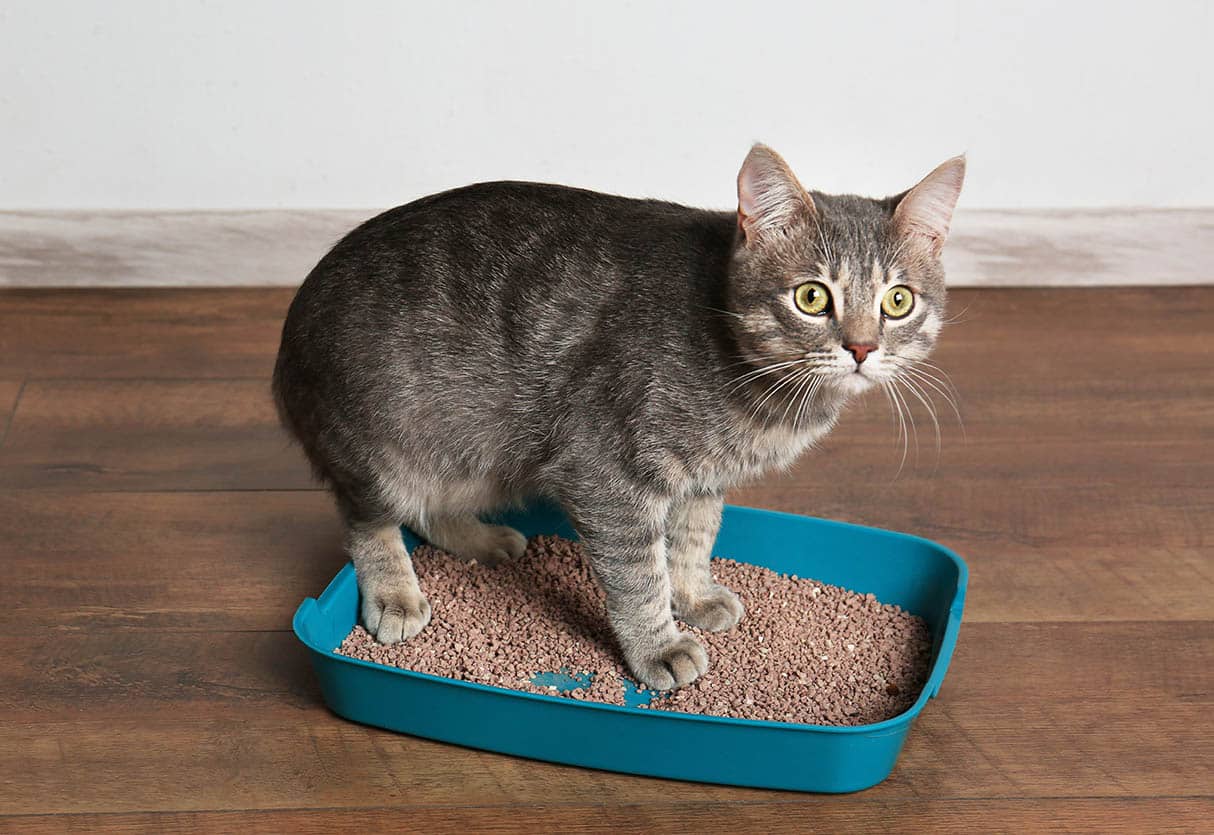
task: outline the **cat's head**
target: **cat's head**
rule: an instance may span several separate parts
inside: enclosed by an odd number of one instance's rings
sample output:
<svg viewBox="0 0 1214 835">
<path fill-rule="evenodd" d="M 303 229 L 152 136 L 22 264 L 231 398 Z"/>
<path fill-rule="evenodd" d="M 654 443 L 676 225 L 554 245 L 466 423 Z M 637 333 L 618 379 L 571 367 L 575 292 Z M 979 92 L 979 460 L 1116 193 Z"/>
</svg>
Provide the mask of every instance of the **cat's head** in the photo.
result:
<svg viewBox="0 0 1214 835">
<path fill-rule="evenodd" d="M 756 145 L 749 153 L 738 176 L 738 232 L 728 292 L 732 326 L 744 360 L 757 367 L 775 366 L 762 386 L 797 375 L 844 394 L 856 393 L 890 380 L 929 354 L 943 323 L 946 291 L 940 257 L 965 174 L 964 157 L 948 159 L 907 192 L 883 199 L 821 194 L 804 189 L 781 157 L 765 145 Z"/>
</svg>

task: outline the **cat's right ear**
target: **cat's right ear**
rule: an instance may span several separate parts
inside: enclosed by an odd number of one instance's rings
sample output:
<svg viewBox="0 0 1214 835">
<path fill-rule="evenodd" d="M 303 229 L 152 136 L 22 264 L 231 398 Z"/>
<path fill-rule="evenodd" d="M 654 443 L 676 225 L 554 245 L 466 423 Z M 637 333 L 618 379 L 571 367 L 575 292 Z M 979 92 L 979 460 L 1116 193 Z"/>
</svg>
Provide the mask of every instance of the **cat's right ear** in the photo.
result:
<svg viewBox="0 0 1214 835">
<path fill-rule="evenodd" d="M 813 200 L 799 182 L 785 161 L 772 148 L 756 143 L 749 152 L 738 175 L 738 225 L 744 234 L 747 246 L 752 247 L 774 235 L 784 235 L 791 229 L 812 224 L 817 213 Z"/>
</svg>

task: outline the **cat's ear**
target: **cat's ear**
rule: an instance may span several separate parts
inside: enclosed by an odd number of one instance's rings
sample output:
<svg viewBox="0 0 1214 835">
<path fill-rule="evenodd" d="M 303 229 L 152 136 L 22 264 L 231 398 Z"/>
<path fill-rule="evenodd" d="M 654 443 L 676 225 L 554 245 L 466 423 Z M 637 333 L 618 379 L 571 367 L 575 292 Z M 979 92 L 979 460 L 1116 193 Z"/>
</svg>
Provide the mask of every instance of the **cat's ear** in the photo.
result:
<svg viewBox="0 0 1214 835">
<path fill-rule="evenodd" d="M 752 246 L 773 235 L 779 235 L 797 226 L 812 223 L 817 213 L 813 200 L 801 185 L 785 161 L 773 150 L 762 144 L 756 144 L 749 152 L 738 175 L 738 223 L 745 236 L 747 246 Z"/>
<path fill-rule="evenodd" d="M 893 216 L 895 229 L 902 238 L 922 243 L 934 257 L 938 257 L 947 238 L 955 206 L 964 181 L 966 166 L 965 156 L 961 155 L 948 160 L 941 164 L 916 185 L 898 199 Z"/>
</svg>

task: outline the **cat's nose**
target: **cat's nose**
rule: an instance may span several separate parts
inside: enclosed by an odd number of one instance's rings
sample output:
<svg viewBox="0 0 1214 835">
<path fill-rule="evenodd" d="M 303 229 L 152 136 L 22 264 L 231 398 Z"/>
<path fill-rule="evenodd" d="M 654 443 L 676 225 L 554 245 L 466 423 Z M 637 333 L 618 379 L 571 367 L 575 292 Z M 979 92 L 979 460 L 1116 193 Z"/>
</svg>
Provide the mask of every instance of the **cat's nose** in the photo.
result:
<svg viewBox="0 0 1214 835">
<path fill-rule="evenodd" d="M 853 344 L 844 345 L 845 349 L 851 353 L 858 365 L 864 362 L 869 352 L 877 350 L 878 345 L 870 344 Z"/>
</svg>

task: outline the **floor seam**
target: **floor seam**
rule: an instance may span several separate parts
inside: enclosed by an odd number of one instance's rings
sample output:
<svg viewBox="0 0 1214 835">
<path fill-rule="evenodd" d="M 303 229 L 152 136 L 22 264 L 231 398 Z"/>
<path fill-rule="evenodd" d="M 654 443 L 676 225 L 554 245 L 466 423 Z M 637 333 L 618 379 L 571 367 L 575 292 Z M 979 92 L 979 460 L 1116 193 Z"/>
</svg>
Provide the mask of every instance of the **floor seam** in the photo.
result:
<svg viewBox="0 0 1214 835">
<path fill-rule="evenodd" d="M 0 451 L 4 450 L 12 426 L 15 422 L 16 415 L 22 399 L 26 386 L 29 381 L 29 377 L 25 376 L 21 381 L 11 410 L 5 422 L 2 433 L 0 431 Z"/>
<path fill-rule="evenodd" d="M 349 812 L 418 810 L 429 809 L 438 810 L 590 808 L 661 808 L 707 806 L 735 806 L 740 807 L 818 805 L 834 800 L 844 804 L 885 805 L 922 802 L 922 798 L 910 796 L 898 798 L 866 798 L 853 795 L 811 794 L 786 799 L 672 800 L 628 801 L 589 803 L 577 801 L 548 802 L 544 801 L 473 804 L 445 804 L 441 803 L 355 806 L 314 806 L 221 808 L 207 809 L 98 811 L 2 813 L 0 818 L 82 816 L 271 814 L 306 812 Z M 971 803 L 1004 802 L 1035 803 L 1046 801 L 1116 801 L 1127 802 L 1184 800 L 1199 801 L 1214 800 L 1214 794 L 1171 795 L 996 795 L 976 797 L 932 797 L 932 802 Z"/>
</svg>

